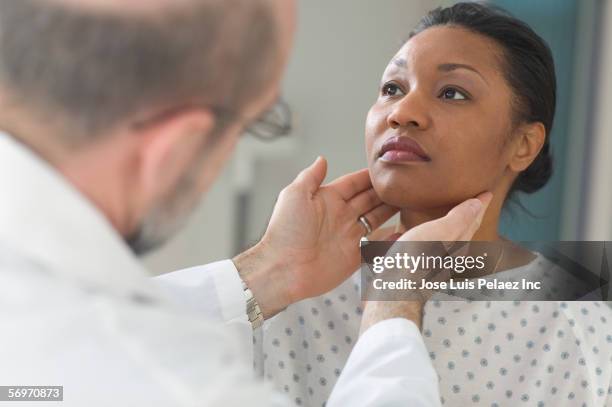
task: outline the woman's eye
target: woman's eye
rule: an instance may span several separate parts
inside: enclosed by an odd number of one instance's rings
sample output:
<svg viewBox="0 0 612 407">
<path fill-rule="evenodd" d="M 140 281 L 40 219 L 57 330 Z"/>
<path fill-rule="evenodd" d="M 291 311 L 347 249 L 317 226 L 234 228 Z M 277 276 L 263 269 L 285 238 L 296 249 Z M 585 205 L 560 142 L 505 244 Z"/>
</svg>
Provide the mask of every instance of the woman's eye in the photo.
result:
<svg viewBox="0 0 612 407">
<path fill-rule="evenodd" d="M 384 85 L 383 86 L 381 90 L 382 95 L 387 96 L 394 96 L 403 95 L 403 91 L 401 90 L 399 86 L 393 83 L 388 83 Z"/>
<path fill-rule="evenodd" d="M 465 94 L 458 90 L 454 88 L 445 88 L 441 93 L 441 97 L 445 99 L 452 100 L 465 100 L 469 98 L 465 95 Z"/>
</svg>

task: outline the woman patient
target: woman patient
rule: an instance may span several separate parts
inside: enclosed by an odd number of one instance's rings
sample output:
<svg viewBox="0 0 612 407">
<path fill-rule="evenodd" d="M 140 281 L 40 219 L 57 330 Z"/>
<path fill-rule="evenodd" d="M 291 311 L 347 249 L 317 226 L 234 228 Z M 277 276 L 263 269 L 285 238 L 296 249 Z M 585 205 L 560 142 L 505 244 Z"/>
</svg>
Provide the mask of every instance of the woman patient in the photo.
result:
<svg viewBox="0 0 612 407">
<path fill-rule="evenodd" d="M 400 233 L 422 223 L 442 216 L 456 204 L 487 190 L 495 194 L 474 240 L 493 241 L 504 239 L 498 233 L 499 216 L 504 203 L 516 190 L 531 194 L 544 186 L 552 173 L 549 140 L 555 109 L 556 87 L 553 60 L 547 45 L 528 26 L 498 10 L 482 4 L 461 3 L 449 8 L 434 10 L 424 17 L 384 71 L 378 97 L 367 116 L 365 141 L 370 172 L 375 189 L 384 202 L 401 208 L 400 223 L 394 232 Z M 437 301 L 435 296 L 425 305 L 422 330 L 434 367 L 438 371 L 442 404 L 454 406 L 466 405 L 603 406 L 611 400 L 612 332 L 610 307 L 601 302 L 487 302 Z M 326 295 L 296 304 L 264 325 L 262 336 L 256 340 L 257 369 L 287 392 L 297 405 L 323 406 L 358 336 L 362 310 L 359 289 L 359 272 L 354 277 Z M 542 256 L 517 247 L 512 255 L 498 254 L 499 270 L 553 267 Z M 394 230 L 378 232 L 372 239 L 385 240 Z"/>
</svg>

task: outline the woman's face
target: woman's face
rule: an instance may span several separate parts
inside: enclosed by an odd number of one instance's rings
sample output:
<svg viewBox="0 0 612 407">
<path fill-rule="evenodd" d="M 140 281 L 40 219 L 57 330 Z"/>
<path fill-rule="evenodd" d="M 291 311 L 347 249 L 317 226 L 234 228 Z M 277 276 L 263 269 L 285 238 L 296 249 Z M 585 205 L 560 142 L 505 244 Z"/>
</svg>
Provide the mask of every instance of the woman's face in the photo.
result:
<svg viewBox="0 0 612 407">
<path fill-rule="evenodd" d="M 374 188 L 383 201 L 394 206 L 416 210 L 424 210 L 450 206 L 487 190 L 495 190 L 501 184 L 510 184 L 514 175 L 506 168 L 510 158 L 504 148 L 512 130 L 511 113 L 511 91 L 504 78 L 500 67 L 501 50 L 492 40 L 461 28 L 440 26 L 427 29 L 409 40 L 394 57 L 385 70 L 379 89 L 378 98 L 368 113 L 366 124 L 366 144 L 368 163 Z"/>
</svg>

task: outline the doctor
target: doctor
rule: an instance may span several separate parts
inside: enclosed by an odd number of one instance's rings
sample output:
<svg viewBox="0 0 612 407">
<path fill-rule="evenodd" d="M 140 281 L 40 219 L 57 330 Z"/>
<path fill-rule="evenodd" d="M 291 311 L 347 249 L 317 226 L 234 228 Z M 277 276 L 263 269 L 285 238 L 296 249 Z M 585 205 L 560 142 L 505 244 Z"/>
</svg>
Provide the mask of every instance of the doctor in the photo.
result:
<svg viewBox="0 0 612 407">
<path fill-rule="evenodd" d="M 289 401 L 253 379 L 250 369 L 252 330 L 290 304 L 334 288 L 355 270 L 359 262 L 358 239 L 387 220 L 396 210 L 381 203 L 371 188 L 367 171 L 359 171 L 322 186 L 327 164 L 320 158 L 281 192 L 266 233 L 257 245 L 234 259 L 172 273 L 152 281 L 135 256 L 157 246 L 177 230 L 228 159 L 241 133 L 256 130 L 267 124 L 265 114 L 277 101 L 281 76 L 289 52 L 295 21 L 292 0 L 0 0 L 0 207 L 0 385 L 63 385 L 63 405 L 70 406 L 249 406 L 290 405 Z M 377 304 L 367 306 L 363 331 L 328 405 L 438 405 L 437 381 L 418 330 L 420 305 L 411 303 Z M 465 201 L 443 218 L 408 232 L 402 239 L 441 240 L 469 239 L 477 228 L 490 196 Z"/>
</svg>

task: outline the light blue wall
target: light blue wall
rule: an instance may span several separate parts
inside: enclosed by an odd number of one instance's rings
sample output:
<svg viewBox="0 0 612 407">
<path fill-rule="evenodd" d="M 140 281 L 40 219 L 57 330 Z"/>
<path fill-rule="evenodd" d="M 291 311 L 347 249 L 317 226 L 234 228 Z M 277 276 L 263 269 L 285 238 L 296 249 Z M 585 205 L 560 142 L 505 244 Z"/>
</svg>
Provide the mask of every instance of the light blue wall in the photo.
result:
<svg viewBox="0 0 612 407">
<path fill-rule="evenodd" d="M 581 134 L 569 134 L 571 97 L 578 5 L 578 0 L 498 0 L 493 2 L 527 23 L 541 36 L 546 40 L 551 48 L 555 62 L 557 77 L 557 107 L 554 126 L 551 135 L 551 144 L 554 160 L 554 174 L 548 184 L 541 190 L 531 195 L 518 194 L 522 204 L 537 217 L 532 217 L 519 207 L 511 203 L 502 217 L 501 228 L 502 234 L 513 240 L 558 240 L 561 231 L 563 190 L 564 186 L 566 151 L 569 137 L 585 137 Z"/>
</svg>

